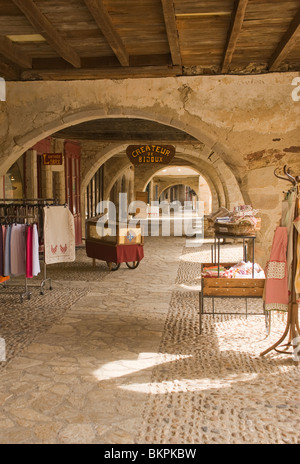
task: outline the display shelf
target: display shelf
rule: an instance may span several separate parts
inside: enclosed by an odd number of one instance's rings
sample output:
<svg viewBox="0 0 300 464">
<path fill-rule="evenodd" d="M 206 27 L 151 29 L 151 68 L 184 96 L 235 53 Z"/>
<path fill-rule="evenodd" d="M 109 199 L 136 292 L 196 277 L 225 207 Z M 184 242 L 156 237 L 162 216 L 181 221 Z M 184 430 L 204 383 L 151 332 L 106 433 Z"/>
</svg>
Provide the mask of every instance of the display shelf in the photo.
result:
<svg viewBox="0 0 300 464">
<path fill-rule="evenodd" d="M 203 276 L 203 268 L 213 266 L 217 263 L 201 263 L 201 290 L 199 293 L 199 315 L 200 335 L 202 332 L 202 324 L 203 320 L 202 316 L 205 314 L 209 314 L 214 316 L 217 314 L 246 315 L 246 317 L 249 315 L 247 301 L 250 298 L 263 298 L 265 279 L 250 277 L 252 278 L 233 278 L 207 277 Z M 215 298 L 245 298 L 246 308 L 244 312 L 234 313 L 228 311 L 220 312 L 221 311 L 215 312 L 214 301 Z M 204 298 L 208 298 L 212 299 L 212 311 L 207 313 L 204 309 Z M 237 263 L 221 263 L 224 268 L 228 269 Z M 218 263 L 218 276 L 220 271 L 219 262 Z M 261 315 L 265 315 L 265 311 L 258 314 Z"/>
</svg>

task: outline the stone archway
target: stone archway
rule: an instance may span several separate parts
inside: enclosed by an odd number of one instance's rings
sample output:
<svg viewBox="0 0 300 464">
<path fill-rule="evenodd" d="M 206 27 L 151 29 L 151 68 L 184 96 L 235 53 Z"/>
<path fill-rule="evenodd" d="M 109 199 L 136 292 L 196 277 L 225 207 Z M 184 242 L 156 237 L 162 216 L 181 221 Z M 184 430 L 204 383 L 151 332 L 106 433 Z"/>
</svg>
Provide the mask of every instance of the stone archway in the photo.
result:
<svg viewBox="0 0 300 464">
<path fill-rule="evenodd" d="M 229 160 L 231 151 L 221 130 L 218 137 L 215 125 L 202 119 L 200 111 L 187 111 L 186 106 L 190 94 L 201 91 L 200 81 L 196 79 L 190 79 L 190 85 L 186 84 L 184 80 L 172 78 L 162 80 L 141 79 L 137 87 L 137 80 L 131 79 L 116 81 L 108 81 L 104 80 L 89 82 L 74 81 L 70 82 L 35 82 L 17 83 L 11 82 L 7 84 L 7 100 L 0 110 L 9 125 L 9 130 L 2 129 L 0 136 L 1 163 L 0 175 L 4 174 L 11 165 L 28 149 L 44 138 L 64 128 L 95 119 L 125 117 L 131 117 L 155 121 L 184 131 L 202 142 L 225 158 Z M 187 94 L 187 87 L 192 91 Z M 165 102 L 162 106 L 159 102 Z"/>
</svg>

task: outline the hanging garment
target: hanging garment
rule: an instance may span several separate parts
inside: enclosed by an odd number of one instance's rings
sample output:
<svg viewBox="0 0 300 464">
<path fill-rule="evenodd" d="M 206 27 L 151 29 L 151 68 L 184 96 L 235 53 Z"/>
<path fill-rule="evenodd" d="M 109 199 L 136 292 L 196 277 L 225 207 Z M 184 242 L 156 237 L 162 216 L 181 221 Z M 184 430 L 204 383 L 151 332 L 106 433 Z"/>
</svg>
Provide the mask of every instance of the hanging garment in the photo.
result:
<svg viewBox="0 0 300 464">
<path fill-rule="evenodd" d="M 300 294 L 300 217 L 298 216 L 293 222 L 294 225 L 298 233 L 297 240 L 297 248 L 296 252 L 297 262 L 295 278 L 295 290 L 296 294 Z M 300 202 L 299 198 L 297 199 L 298 203 L 298 210 L 300 210 Z"/>
<path fill-rule="evenodd" d="M 75 232 L 74 217 L 68 208 L 63 206 L 50 206 L 44 208 L 44 236 L 45 258 L 45 263 L 50 264 L 66 262 L 75 262 Z"/>
<path fill-rule="evenodd" d="M 10 257 L 11 245 L 10 247 L 11 230 L 11 226 L 9 225 L 7 226 L 6 227 L 5 240 L 4 259 L 4 277 L 12 275 L 11 274 Z"/>
<path fill-rule="evenodd" d="M 4 270 L 4 264 L 3 253 L 4 249 L 3 244 L 3 236 L 2 227 L 0 224 L 0 277 L 2 276 L 3 278 Z"/>
<path fill-rule="evenodd" d="M 274 235 L 270 258 L 266 266 L 265 273 L 266 277 L 264 293 L 265 307 L 266 310 L 272 310 L 287 311 L 289 300 L 288 278 L 287 271 L 287 258 L 286 258 L 288 238 L 288 227 L 277 227 Z"/>
<path fill-rule="evenodd" d="M 282 203 L 282 212 L 281 227 L 288 227 L 288 236 L 287 259 L 287 264 L 288 284 L 288 288 L 291 289 L 292 287 L 292 273 L 293 251 L 294 246 L 293 239 L 293 232 L 294 228 L 293 224 L 295 213 L 296 200 L 297 196 L 296 190 L 292 190 L 286 194 L 285 200 Z"/>
<path fill-rule="evenodd" d="M 6 235 L 6 226 L 3 225 L 2 228 L 2 236 L 3 240 L 2 244 L 3 252 L 3 274 L 2 274 L 4 277 L 5 267 L 5 251 Z"/>
<path fill-rule="evenodd" d="M 18 276 L 25 275 L 26 271 L 26 226 L 22 224 L 13 224 L 11 227 L 11 246 L 10 244 L 11 249 L 10 253 L 11 257 L 10 256 L 11 262 L 11 276 Z"/>
<path fill-rule="evenodd" d="M 32 244 L 33 228 L 30 224 L 30 226 L 27 226 L 26 248 L 26 278 L 33 278 L 32 263 L 33 265 L 32 254 Z"/>
<path fill-rule="evenodd" d="M 32 244 L 32 272 L 33 276 L 37 276 L 40 272 L 39 252 L 39 242 L 37 225 L 35 224 L 33 225 Z"/>
</svg>

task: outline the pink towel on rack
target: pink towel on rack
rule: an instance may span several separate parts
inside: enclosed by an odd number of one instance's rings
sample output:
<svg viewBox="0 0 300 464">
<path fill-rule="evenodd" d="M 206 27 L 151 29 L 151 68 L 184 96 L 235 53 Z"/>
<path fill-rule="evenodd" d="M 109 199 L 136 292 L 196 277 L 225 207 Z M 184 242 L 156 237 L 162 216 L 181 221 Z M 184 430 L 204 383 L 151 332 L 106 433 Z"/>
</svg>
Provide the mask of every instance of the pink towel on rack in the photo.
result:
<svg viewBox="0 0 300 464">
<path fill-rule="evenodd" d="M 287 311 L 288 307 L 289 297 L 287 263 L 288 227 L 277 227 L 273 240 L 270 258 L 266 266 L 265 272 L 266 278 L 264 298 L 265 300 L 265 310 L 272 310 Z"/>
<path fill-rule="evenodd" d="M 67 206 L 50 206 L 44 208 L 44 236 L 45 258 L 45 263 L 50 264 L 68 262 L 75 262 L 75 230 L 74 217 Z"/>
<path fill-rule="evenodd" d="M 32 265 L 33 264 L 32 259 L 32 230 L 33 232 L 32 226 L 28 226 L 27 229 L 26 248 L 26 278 L 33 278 Z"/>
<path fill-rule="evenodd" d="M 13 224 L 11 230 L 11 276 L 18 276 L 25 275 L 26 271 L 26 226 L 22 224 Z"/>
<path fill-rule="evenodd" d="M 32 240 L 32 272 L 33 276 L 37 276 L 40 272 L 39 252 L 39 242 L 37 225 L 33 223 Z"/>
</svg>

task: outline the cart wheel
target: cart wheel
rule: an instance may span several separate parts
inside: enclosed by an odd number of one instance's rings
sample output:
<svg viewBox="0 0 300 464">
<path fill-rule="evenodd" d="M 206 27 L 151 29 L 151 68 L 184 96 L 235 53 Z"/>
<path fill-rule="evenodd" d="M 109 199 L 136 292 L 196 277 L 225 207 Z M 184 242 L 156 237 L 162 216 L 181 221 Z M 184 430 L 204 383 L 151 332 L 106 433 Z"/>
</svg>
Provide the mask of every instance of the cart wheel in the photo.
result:
<svg viewBox="0 0 300 464">
<path fill-rule="evenodd" d="M 139 265 L 140 262 L 138 261 L 134 262 L 132 262 L 130 263 L 126 262 L 127 267 L 130 269 L 136 269 Z"/>
<path fill-rule="evenodd" d="M 109 268 L 110 271 L 117 271 L 120 267 L 120 263 L 116 264 L 117 263 L 110 263 Z"/>
</svg>

